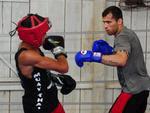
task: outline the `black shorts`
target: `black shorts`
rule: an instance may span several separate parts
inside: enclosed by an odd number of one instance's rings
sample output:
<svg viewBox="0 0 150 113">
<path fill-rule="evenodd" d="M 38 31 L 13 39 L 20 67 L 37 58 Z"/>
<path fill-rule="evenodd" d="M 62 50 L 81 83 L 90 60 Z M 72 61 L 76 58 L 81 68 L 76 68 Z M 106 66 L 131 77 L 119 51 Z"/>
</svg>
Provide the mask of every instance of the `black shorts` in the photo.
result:
<svg viewBox="0 0 150 113">
<path fill-rule="evenodd" d="M 145 112 L 147 105 L 147 99 L 149 95 L 149 91 L 143 91 L 137 94 L 133 94 L 122 92 L 121 93 L 118 97 L 113 105 L 110 110 L 109 113 L 145 113 Z"/>
</svg>

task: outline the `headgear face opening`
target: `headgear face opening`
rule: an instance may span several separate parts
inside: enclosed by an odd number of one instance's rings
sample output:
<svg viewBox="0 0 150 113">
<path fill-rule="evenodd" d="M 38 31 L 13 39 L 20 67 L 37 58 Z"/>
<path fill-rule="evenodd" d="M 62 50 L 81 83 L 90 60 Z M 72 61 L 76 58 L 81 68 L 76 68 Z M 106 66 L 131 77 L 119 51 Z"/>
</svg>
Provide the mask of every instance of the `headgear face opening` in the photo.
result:
<svg viewBox="0 0 150 113">
<path fill-rule="evenodd" d="M 18 34 L 20 39 L 36 48 L 40 47 L 42 44 L 42 40 L 46 34 L 46 33 L 51 27 L 52 26 L 48 19 L 49 18 L 45 18 L 40 16 L 36 14 L 28 14 L 28 15 L 24 17 L 18 22 L 18 26 L 17 28 Z"/>
</svg>

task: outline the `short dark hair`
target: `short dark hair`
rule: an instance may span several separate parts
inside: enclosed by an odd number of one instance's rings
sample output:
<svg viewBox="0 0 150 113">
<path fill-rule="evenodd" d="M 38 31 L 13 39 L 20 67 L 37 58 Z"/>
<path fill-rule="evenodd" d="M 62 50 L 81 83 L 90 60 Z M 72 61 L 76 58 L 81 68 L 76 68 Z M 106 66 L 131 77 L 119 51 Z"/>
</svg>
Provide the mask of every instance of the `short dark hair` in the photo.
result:
<svg viewBox="0 0 150 113">
<path fill-rule="evenodd" d="M 122 19 L 123 19 L 122 12 L 120 8 L 115 6 L 111 6 L 107 8 L 103 11 L 102 16 L 103 17 L 107 16 L 110 12 L 113 16 L 113 17 L 116 21 L 121 18 Z"/>
</svg>

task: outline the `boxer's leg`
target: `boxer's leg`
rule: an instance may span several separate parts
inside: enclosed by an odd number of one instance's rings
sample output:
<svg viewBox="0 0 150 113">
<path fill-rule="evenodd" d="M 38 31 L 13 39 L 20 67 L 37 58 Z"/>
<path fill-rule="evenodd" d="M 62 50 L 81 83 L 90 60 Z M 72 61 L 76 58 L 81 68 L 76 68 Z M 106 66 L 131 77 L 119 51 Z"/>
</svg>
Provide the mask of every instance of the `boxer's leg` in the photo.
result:
<svg viewBox="0 0 150 113">
<path fill-rule="evenodd" d="M 123 113 L 145 113 L 146 108 L 147 104 L 147 99 L 149 95 L 149 91 L 143 91 L 139 93 L 134 95 L 133 96 L 128 102 L 125 108 Z"/>
<path fill-rule="evenodd" d="M 129 93 L 121 92 L 121 93 L 118 97 L 113 105 L 110 110 L 109 113 L 123 113 L 124 108 L 129 100 L 132 96 L 133 95 Z"/>
</svg>

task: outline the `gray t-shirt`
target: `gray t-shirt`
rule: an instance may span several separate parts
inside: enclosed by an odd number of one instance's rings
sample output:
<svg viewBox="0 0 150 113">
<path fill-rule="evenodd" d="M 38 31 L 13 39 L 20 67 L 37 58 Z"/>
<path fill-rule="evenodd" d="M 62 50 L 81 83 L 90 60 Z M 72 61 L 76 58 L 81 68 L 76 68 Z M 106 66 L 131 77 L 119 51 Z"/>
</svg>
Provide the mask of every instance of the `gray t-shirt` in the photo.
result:
<svg viewBox="0 0 150 113">
<path fill-rule="evenodd" d="M 131 93 L 135 94 L 140 92 L 144 90 L 148 90 L 150 87 L 150 77 L 148 75 L 146 67 L 144 60 L 143 51 L 139 40 L 136 34 L 131 30 L 125 27 L 123 27 L 123 30 L 115 37 L 114 44 L 114 49 L 115 51 L 120 50 L 124 50 L 128 51 L 128 59 L 126 65 L 123 67 L 117 67 L 117 69 L 119 81 L 122 87 L 122 90 L 125 92 Z"/>
</svg>

